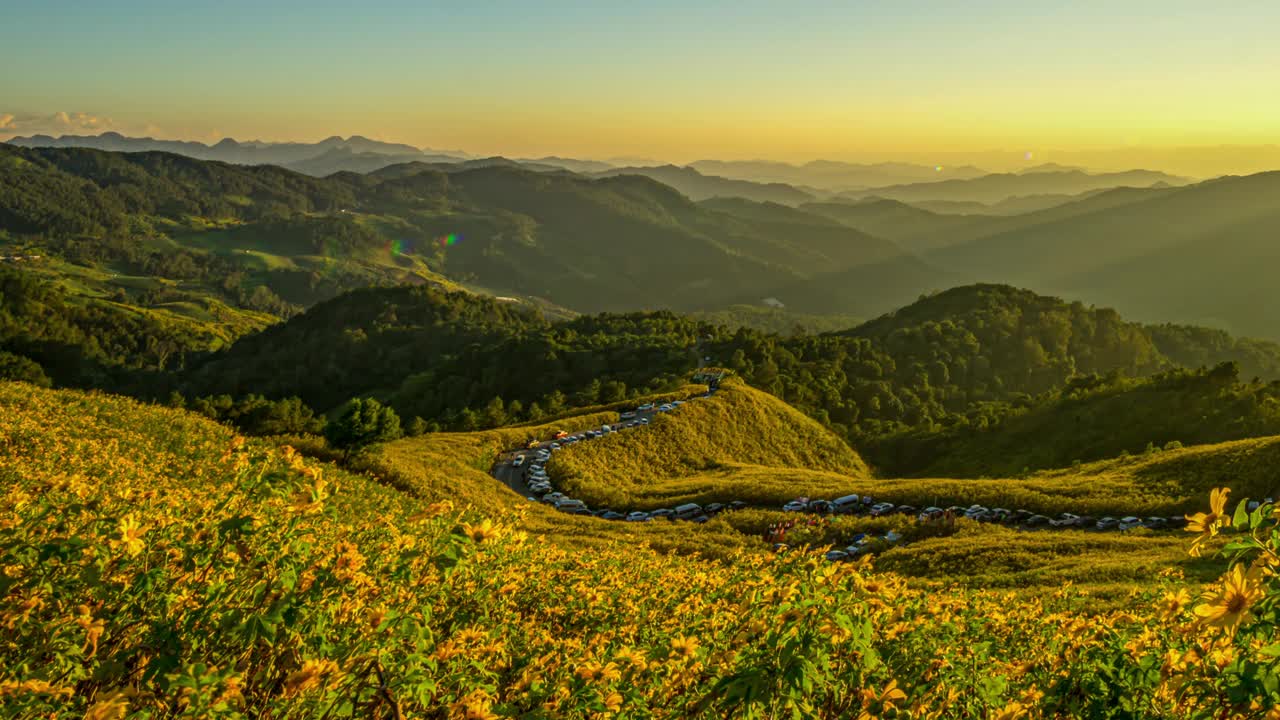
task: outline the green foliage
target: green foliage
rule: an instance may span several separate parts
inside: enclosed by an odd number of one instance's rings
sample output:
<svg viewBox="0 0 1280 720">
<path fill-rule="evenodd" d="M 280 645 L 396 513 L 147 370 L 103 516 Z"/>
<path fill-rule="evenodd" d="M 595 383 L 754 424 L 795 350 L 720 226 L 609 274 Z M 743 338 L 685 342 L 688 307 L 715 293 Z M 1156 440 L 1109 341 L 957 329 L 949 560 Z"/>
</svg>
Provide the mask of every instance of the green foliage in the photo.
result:
<svg viewBox="0 0 1280 720">
<path fill-rule="evenodd" d="M 392 408 L 384 406 L 373 398 L 357 398 L 348 402 L 324 427 L 324 434 L 329 444 L 333 447 L 343 449 L 348 455 L 357 453 L 370 445 L 395 440 L 403 435 L 399 417 Z"/>
<path fill-rule="evenodd" d="M 235 401 L 228 395 L 197 398 L 187 406 L 192 410 L 212 419 L 231 424 L 251 435 L 296 435 L 321 433 L 325 427 L 324 420 L 316 416 L 313 410 L 296 397 L 272 401 L 257 395 L 250 395 Z M 181 406 L 171 402 L 171 406 Z"/>
<path fill-rule="evenodd" d="M 7 352 L 0 351 L 0 380 L 25 382 L 44 387 L 50 387 L 52 383 L 39 364 L 27 358 Z"/>
<path fill-rule="evenodd" d="M 881 469 L 894 475 L 947 476 L 1011 475 L 1024 466 L 1035 469 L 1064 467 L 1076 460 L 1092 461 L 1151 448 L 1176 449 L 1180 447 L 1280 434 L 1280 384 L 1236 383 L 1234 366 L 1226 364 L 1212 370 L 1166 372 L 1149 379 L 1104 379 L 1093 375 L 1076 378 L 1060 391 L 1050 393 L 1034 402 L 1006 410 L 999 418 L 982 416 L 942 430 L 916 430 L 869 440 L 863 448 Z"/>
</svg>

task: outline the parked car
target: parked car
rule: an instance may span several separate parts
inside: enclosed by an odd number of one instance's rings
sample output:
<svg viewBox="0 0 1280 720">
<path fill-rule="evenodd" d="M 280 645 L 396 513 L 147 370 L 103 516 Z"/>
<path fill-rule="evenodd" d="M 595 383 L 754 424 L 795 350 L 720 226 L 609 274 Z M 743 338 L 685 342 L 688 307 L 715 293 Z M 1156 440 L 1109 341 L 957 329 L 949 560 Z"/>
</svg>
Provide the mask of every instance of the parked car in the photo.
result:
<svg viewBox="0 0 1280 720">
<path fill-rule="evenodd" d="M 1181 529 L 1187 527 L 1188 521 L 1185 516 L 1171 516 L 1166 519 L 1169 528 L 1174 529 Z"/>
<path fill-rule="evenodd" d="M 891 513 L 895 507 L 892 503 L 883 502 L 872 506 L 870 514 L 874 517 L 882 516 Z"/>
<path fill-rule="evenodd" d="M 527 458 L 523 455 L 517 455 L 512 462 L 512 467 L 521 467 L 524 463 Z"/>
<path fill-rule="evenodd" d="M 1046 527 L 1050 525 L 1051 521 L 1047 516 L 1036 514 L 1034 514 L 1024 520 L 1022 524 L 1026 527 L 1031 528 L 1042 527 Z"/>
<path fill-rule="evenodd" d="M 807 502 L 798 500 L 794 500 L 785 504 L 782 509 L 785 512 L 804 512 L 808 506 Z"/>
<path fill-rule="evenodd" d="M 650 424 L 650 422 L 649 418 L 641 418 L 640 421 L 639 421 L 641 425 L 646 425 Z"/>
<path fill-rule="evenodd" d="M 1167 519 L 1163 517 L 1154 516 L 1143 519 L 1142 525 L 1148 529 L 1157 530 L 1165 529 L 1169 527 Z"/>
<path fill-rule="evenodd" d="M 807 511 L 818 514 L 828 514 L 832 512 L 833 506 L 830 501 L 820 499 L 811 501 L 808 505 Z"/>
<path fill-rule="evenodd" d="M 629 522 L 646 522 L 652 520 L 649 513 L 641 511 L 633 511 L 626 516 L 625 520 Z"/>
<path fill-rule="evenodd" d="M 688 520 L 694 518 L 695 516 L 703 514 L 702 507 L 695 503 L 685 503 L 674 508 L 674 517 L 678 519 Z"/>
<path fill-rule="evenodd" d="M 847 560 L 850 556 L 846 551 L 838 550 L 831 550 L 826 552 L 824 556 L 827 561 L 836 562 Z"/>
<path fill-rule="evenodd" d="M 609 510 L 598 516 L 602 519 L 607 520 L 623 520 L 626 516 L 621 513 L 611 510 Z"/>
<path fill-rule="evenodd" d="M 704 508 L 704 512 L 708 515 L 711 516 L 719 513 L 726 509 L 725 505 L 721 503 L 711 503 Z"/>
<path fill-rule="evenodd" d="M 744 501 L 736 500 L 731 502 L 727 505 L 727 509 L 732 510 L 739 510 L 744 509 L 748 506 Z"/>
<path fill-rule="evenodd" d="M 938 519 L 944 515 L 946 511 L 941 508 L 930 506 L 921 511 L 917 517 L 918 521 L 925 522 Z"/>
<path fill-rule="evenodd" d="M 619 417 L 624 420 L 628 420 L 632 419 L 636 417 L 636 411 L 626 411 L 621 413 Z"/>
<path fill-rule="evenodd" d="M 661 518 L 671 519 L 674 515 L 674 510 L 667 508 L 663 508 L 648 512 L 649 516 L 656 519 Z"/>
<path fill-rule="evenodd" d="M 1116 518 L 1110 517 L 1104 517 L 1097 521 L 1095 528 L 1100 531 L 1113 530 L 1118 526 L 1119 522 Z"/>
<path fill-rule="evenodd" d="M 1122 531 L 1126 531 L 1137 528 L 1142 526 L 1142 520 L 1135 516 L 1128 516 L 1121 519 L 1118 524 L 1118 529 Z"/>
<path fill-rule="evenodd" d="M 655 406 L 653 403 L 646 403 L 637 407 L 637 412 L 645 412 L 653 410 Z"/>
<path fill-rule="evenodd" d="M 1079 516 L 1069 513 L 1062 513 L 1056 518 L 1050 520 L 1050 526 L 1058 528 L 1075 527 L 1079 522 Z"/>
<path fill-rule="evenodd" d="M 850 494 L 838 498 L 832 501 L 833 512 L 840 514 L 845 514 L 853 512 L 861 507 L 860 500 L 860 496 L 856 494 Z"/>
</svg>

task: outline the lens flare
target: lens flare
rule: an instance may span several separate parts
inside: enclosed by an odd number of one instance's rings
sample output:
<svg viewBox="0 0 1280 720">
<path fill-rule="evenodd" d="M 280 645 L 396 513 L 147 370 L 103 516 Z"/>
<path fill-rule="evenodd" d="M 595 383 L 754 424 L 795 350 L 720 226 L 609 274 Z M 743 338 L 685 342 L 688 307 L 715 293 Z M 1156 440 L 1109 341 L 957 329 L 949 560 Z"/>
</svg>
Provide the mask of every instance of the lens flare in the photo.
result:
<svg viewBox="0 0 1280 720">
<path fill-rule="evenodd" d="M 1030 161 L 1033 157 L 1033 152 L 1029 151 L 1028 150 L 1025 154 L 1025 159 Z"/>
<path fill-rule="evenodd" d="M 442 247 L 451 247 L 456 245 L 460 237 L 455 233 L 451 233 L 439 239 Z"/>
</svg>

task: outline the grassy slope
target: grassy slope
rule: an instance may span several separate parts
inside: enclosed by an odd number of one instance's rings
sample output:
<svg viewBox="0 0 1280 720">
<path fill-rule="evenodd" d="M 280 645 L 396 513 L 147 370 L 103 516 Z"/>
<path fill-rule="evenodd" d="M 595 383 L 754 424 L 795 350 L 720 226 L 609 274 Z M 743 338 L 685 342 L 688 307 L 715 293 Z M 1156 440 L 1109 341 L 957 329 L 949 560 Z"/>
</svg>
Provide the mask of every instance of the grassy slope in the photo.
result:
<svg viewBox="0 0 1280 720">
<path fill-rule="evenodd" d="M 720 681 L 744 677 L 782 678 L 794 668 L 774 661 L 781 648 L 799 659 L 804 689 L 795 698 L 845 718 L 860 708 L 862 686 L 897 682 L 914 705 L 943 708 L 948 687 L 973 688 L 1001 660 L 1026 666 L 986 699 L 970 701 L 961 717 L 987 717 L 1034 686 L 1048 688 L 1062 677 L 1086 677 L 1099 663 L 1126 656 L 1119 650 L 1144 627 L 1115 614 L 1091 619 L 1106 624 L 1109 645 L 1054 646 L 1067 663 L 1040 664 L 1047 641 L 1061 642 L 1062 610 L 1081 598 L 1024 603 L 1000 593 L 911 589 L 893 576 L 867 574 L 851 566 L 817 566 L 802 556 L 740 557 L 733 563 L 710 563 L 649 553 L 628 544 L 602 544 L 590 553 L 573 553 L 514 531 L 519 513 L 495 513 L 496 527 L 479 536 L 479 516 L 428 508 L 420 500 L 359 476 L 302 460 L 258 441 L 236 444 L 231 430 L 183 412 L 107 396 L 0 383 L 0 559 L 5 569 L 0 604 L 0 715 L 7 717 L 321 717 L 326 715 L 435 717 L 443 707 L 475 717 L 598 717 L 613 690 L 622 715 L 637 717 L 782 716 L 798 708 L 775 692 L 754 696 L 761 705 L 744 709 Z M 972 627 L 982 625 L 993 655 L 941 668 L 931 660 L 972 650 Z M 834 639 L 832 617 L 859 630 Z M 640 666 L 623 658 L 632 649 L 648 660 Z M 607 664 L 613 678 L 583 672 Z M 943 601 L 956 622 L 938 622 Z M 484 474 L 462 462 L 457 472 Z"/>
<path fill-rule="evenodd" d="M 842 441 L 815 422 L 771 396 L 736 382 L 725 385 L 713 398 L 694 400 L 669 414 L 656 416 L 648 428 L 573 446 L 555 455 L 548 470 L 565 492 L 598 506 L 629 506 L 646 494 L 647 488 L 673 478 L 685 477 L 732 464 L 756 464 L 843 472 L 856 477 L 867 477 L 870 473 L 864 461 Z"/>
</svg>

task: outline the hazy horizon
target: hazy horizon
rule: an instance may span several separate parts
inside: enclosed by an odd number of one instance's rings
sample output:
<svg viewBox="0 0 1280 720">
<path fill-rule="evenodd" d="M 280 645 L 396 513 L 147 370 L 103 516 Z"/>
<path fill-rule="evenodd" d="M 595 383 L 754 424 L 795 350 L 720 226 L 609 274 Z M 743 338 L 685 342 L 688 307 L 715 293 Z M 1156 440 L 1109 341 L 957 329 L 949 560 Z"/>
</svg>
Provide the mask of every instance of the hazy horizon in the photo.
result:
<svg viewBox="0 0 1280 720">
<path fill-rule="evenodd" d="M 662 2 L 623 8 L 554 1 L 535 9 L 503 1 L 467 8 L 430 8 L 393 0 L 376 0 L 355 14 L 336 4 L 227 2 L 216 8 L 173 7 L 150 0 L 130 0 L 107 7 L 81 2 L 17 3 L 0 32 L 8 70 L 0 81 L 0 136 L 117 133 L 170 139 L 300 141 L 355 135 L 433 148 L 512 157 L 645 158 L 682 164 L 701 159 L 969 164 L 999 172 L 1049 162 L 1103 169 L 1145 167 L 1199 177 L 1279 168 L 1280 100 L 1263 91 L 1280 63 L 1280 50 L 1267 37 L 1280 8 L 1252 0 L 1215 8 L 1192 2 L 1079 3 L 1064 9 L 1050 3 L 991 0 L 966 9 L 920 0 L 895 4 L 809 2 L 783 10 L 764 2 L 743 2 L 730 9 Z"/>
</svg>

